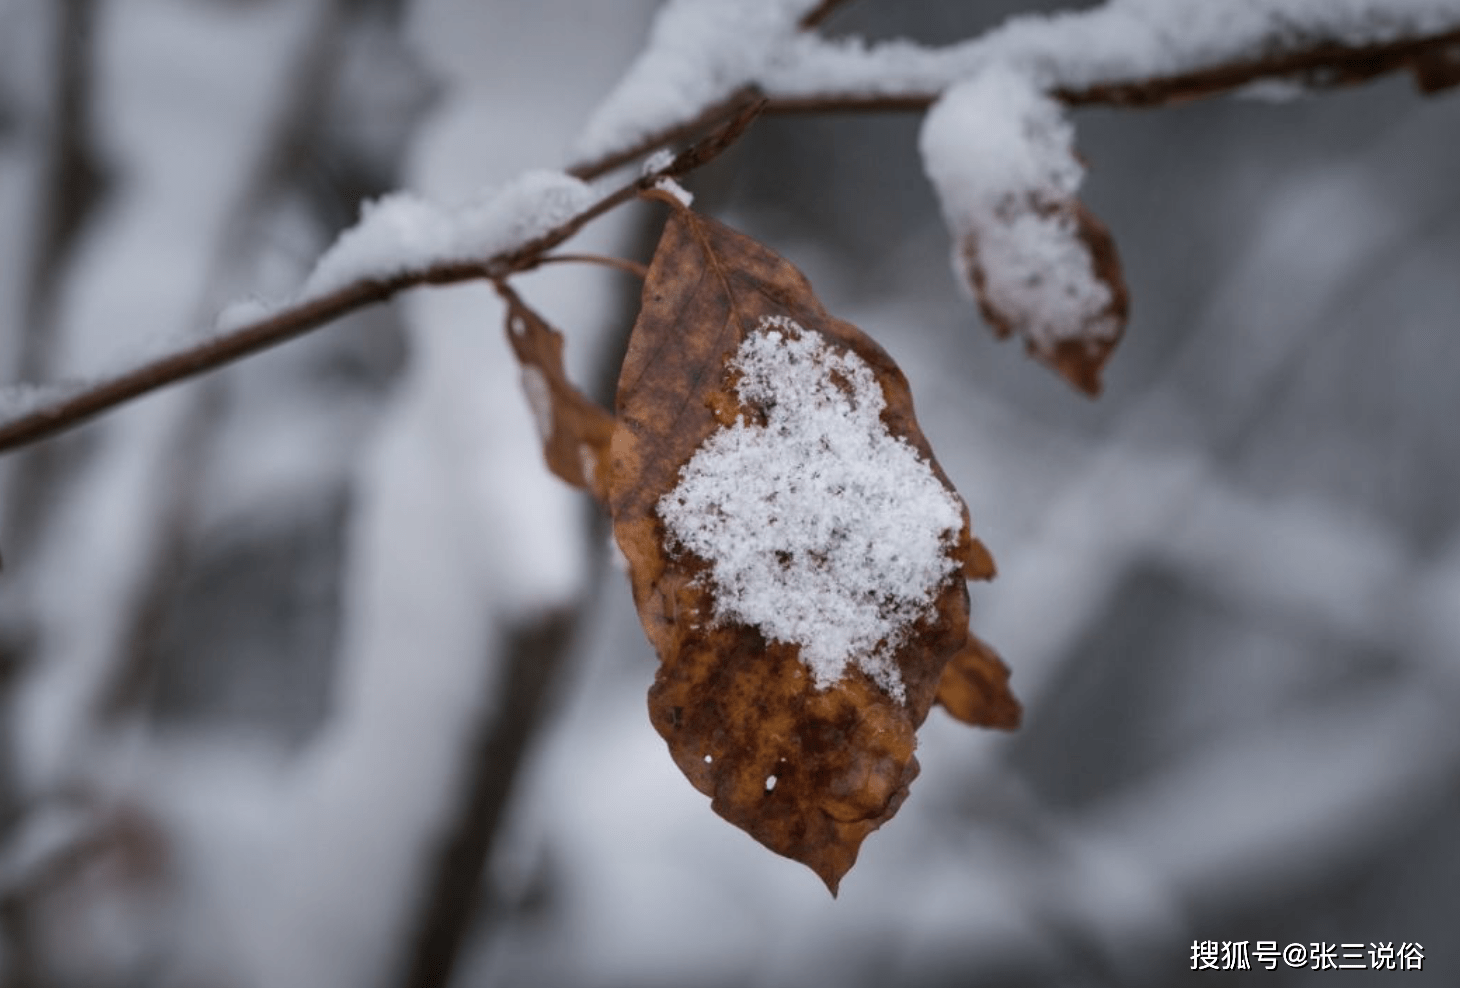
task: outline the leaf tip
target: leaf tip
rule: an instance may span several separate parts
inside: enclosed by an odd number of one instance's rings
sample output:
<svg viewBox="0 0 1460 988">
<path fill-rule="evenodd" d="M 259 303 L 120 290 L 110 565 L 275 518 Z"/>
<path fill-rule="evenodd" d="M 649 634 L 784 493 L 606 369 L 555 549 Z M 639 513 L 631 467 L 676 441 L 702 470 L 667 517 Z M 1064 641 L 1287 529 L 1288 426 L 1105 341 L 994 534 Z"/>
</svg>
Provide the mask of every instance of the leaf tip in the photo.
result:
<svg viewBox="0 0 1460 988">
<path fill-rule="evenodd" d="M 1016 730 L 1022 722 L 1022 706 L 1009 688 L 1010 671 L 994 649 L 970 632 L 963 648 L 950 659 L 944 668 L 936 696 L 936 702 L 955 718 L 969 725 L 1004 730 Z"/>
</svg>

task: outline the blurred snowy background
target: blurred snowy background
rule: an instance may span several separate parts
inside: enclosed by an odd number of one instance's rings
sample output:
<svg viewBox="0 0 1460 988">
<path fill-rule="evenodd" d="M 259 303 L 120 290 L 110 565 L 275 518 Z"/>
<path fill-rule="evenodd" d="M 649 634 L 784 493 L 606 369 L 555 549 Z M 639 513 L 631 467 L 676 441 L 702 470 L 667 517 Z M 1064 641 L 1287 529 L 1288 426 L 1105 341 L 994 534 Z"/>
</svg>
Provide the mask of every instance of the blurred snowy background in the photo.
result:
<svg viewBox="0 0 1460 988">
<path fill-rule="evenodd" d="M 1095 404 L 988 334 L 949 273 L 947 236 L 918 158 L 915 115 L 771 118 L 691 183 L 702 207 L 766 242 L 805 269 L 829 309 L 878 337 L 908 372 L 926 431 L 1002 570 L 974 595 L 975 626 L 1009 661 L 1027 719 L 1015 736 L 970 732 L 935 710 L 922 733 L 922 775 L 897 819 L 869 840 L 835 902 L 809 870 L 773 855 L 718 818 L 673 766 L 644 709 L 654 663 L 593 507 L 545 471 L 491 293 L 477 286 L 421 290 L 0 462 L 0 983 L 15 988 L 437 986 L 1115 985 L 1460 982 L 1460 654 L 1460 95 L 1424 99 L 1399 78 L 1291 102 L 1221 99 L 1168 109 L 1076 113 L 1090 204 L 1117 237 L 1133 297 L 1133 320 Z M 206 326 L 230 300 L 287 297 L 364 199 L 403 186 L 451 202 L 533 166 L 559 166 L 582 123 L 643 42 L 653 2 L 409 0 L 0 0 L 0 382 L 92 374 L 141 348 Z M 620 273 L 558 266 L 517 283 L 566 333 L 575 377 L 607 398 L 638 289 Z M 1189 972 L 1192 940 L 1423 943 L 1424 973 Z M 1038 4 L 862 0 L 839 11 L 827 29 L 945 44 Z M 646 257 L 662 212 L 635 205 L 598 222 L 574 247 Z"/>
</svg>

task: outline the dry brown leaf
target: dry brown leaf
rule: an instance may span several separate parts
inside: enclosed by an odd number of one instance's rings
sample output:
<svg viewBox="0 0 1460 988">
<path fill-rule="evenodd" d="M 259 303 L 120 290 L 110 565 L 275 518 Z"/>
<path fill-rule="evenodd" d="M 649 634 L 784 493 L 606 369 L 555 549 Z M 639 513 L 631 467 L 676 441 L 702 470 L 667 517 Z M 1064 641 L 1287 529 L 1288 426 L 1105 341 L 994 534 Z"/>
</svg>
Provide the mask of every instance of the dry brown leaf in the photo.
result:
<svg viewBox="0 0 1460 988">
<path fill-rule="evenodd" d="M 1008 688 L 1009 670 L 995 651 L 971 632 L 964 647 L 949 660 L 943 671 L 936 699 L 953 717 L 970 725 L 1011 730 L 1019 726 L 1022 715 L 1021 705 Z"/>
<path fill-rule="evenodd" d="M 1101 369 L 1122 335 L 1127 320 L 1128 297 L 1110 232 L 1077 198 L 1086 168 L 1074 148 L 1074 131 L 1060 102 L 1049 94 L 1037 74 L 1003 63 L 994 63 L 947 88 L 925 118 L 919 145 L 954 243 L 954 265 L 977 302 L 983 317 L 999 337 L 1015 335 L 1024 340 L 1029 352 L 1090 396 L 1099 393 Z"/>
<path fill-rule="evenodd" d="M 1026 212 L 1048 219 L 1063 219 L 1063 227 L 1083 246 L 1090 268 L 1075 275 L 1104 286 L 1109 300 L 1097 309 L 1081 313 L 1078 322 L 1053 326 L 1039 333 L 1032 332 L 1027 307 L 1002 305 L 1000 300 L 1012 294 L 991 283 L 987 262 L 980 252 L 978 234 L 969 232 L 962 238 L 959 254 L 964 273 L 976 298 L 981 315 L 1000 339 L 1015 335 L 1024 339 L 1028 353 L 1053 369 L 1075 387 L 1093 397 L 1101 393 L 1101 371 L 1123 335 L 1129 312 L 1129 298 L 1113 238 L 1105 225 L 1078 200 L 1069 200 L 1052 205 L 1030 206 Z M 1057 339 L 1048 343 L 1049 329 L 1059 334 Z M 1017 294 L 1026 294 L 1022 285 Z"/>
<path fill-rule="evenodd" d="M 917 771 L 915 730 L 924 720 L 940 688 L 946 663 L 967 641 L 968 597 L 963 575 L 987 579 L 994 569 L 986 549 L 970 535 L 966 511 L 917 426 L 907 382 L 887 353 L 855 327 L 828 315 L 797 268 L 755 241 L 674 204 L 644 287 L 643 303 L 620 374 L 609 497 L 617 541 L 627 559 L 638 612 L 662 663 L 649 696 L 651 718 L 686 777 L 712 800 L 712 809 L 773 850 L 809 865 L 834 893 L 865 837 L 897 812 Z M 804 660 L 825 650 L 825 642 L 766 632 L 767 623 L 746 620 L 715 562 L 686 548 L 685 538 L 670 531 L 670 491 L 684 504 L 690 463 L 715 438 L 746 433 L 791 414 L 746 384 L 757 372 L 744 356 L 748 346 L 819 353 L 832 405 L 838 392 L 851 411 L 871 405 L 870 421 L 920 467 L 949 508 L 938 559 L 946 564 L 928 588 L 926 605 L 876 643 L 877 658 L 846 665 L 837 677 Z M 835 549 L 762 552 L 765 566 L 831 567 Z M 776 491 L 762 499 L 767 530 L 777 524 Z M 722 505 L 711 503 L 704 514 L 715 517 Z M 880 598 L 869 606 L 897 610 Z M 748 488 L 763 478 L 745 476 Z"/>
<path fill-rule="evenodd" d="M 568 483 L 589 491 L 602 503 L 608 500 L 609 441 L 614 427 L 613 416 L 579 391 L 567 378 L 563 360 L 563 336 L 523 302 L 511 288 L 503 284 L 497 287 L 507 305 L 506 336 L 521 366 L 523 387 L 533 412 L 543 444 L 545 460 L 554 474 Z"/>
</svg>

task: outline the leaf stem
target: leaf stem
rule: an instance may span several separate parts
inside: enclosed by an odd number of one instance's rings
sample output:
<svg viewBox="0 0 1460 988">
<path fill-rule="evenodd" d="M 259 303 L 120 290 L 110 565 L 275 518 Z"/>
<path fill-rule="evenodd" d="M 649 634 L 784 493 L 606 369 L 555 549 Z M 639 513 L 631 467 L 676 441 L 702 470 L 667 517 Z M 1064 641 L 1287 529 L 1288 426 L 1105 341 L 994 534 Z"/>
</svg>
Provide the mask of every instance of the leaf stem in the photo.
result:
<svg viewBox="0 0 1460 988">
<path fill-rule="evenodd" d="M 646 279 L 648 272 L 648 266 L 628 259 L 589 253 L 559 253 L 542 257 L 538 261 L 538 266 L 555 263 L 589 263 L 620 270 L 635 276 L 641 280 Z"/>
</svg>

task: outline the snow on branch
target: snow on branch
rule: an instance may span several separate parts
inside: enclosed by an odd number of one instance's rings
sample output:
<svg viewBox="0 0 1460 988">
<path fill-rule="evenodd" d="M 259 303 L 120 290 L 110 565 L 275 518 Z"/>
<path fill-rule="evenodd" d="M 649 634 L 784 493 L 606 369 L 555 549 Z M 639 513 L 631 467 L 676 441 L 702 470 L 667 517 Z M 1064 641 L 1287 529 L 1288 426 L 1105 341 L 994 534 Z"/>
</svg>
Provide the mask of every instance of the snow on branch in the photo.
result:
<svg viewBox="0 0 1460 988">
<path fill-rule="evenodd" d="M 1247 3 L 1213 3 L 1208 0 L 1114 0 L 1089 11 L 1015 17 L 990 33 L 955 46 L 933 50 L 902 41 L 869 46 L 856 39 L 831 41 L 804 34 L 794 39 L 794 53 L 774 61 L 757 81 L 772 102 L 771 110 L 786 101 L 888 98 L 930 101 L 950 85 L 996 62 L 1014 67 L 1070 102 L 1139 101 L 1143 87 L 1156 102 L 1182 95 L 1178 87 L 1163 86 L 1160 80 L 1201 79 L 1218 88 L 1233 88 L 1262 77 L 1310 74 L 1302 81 L 1318 85 L 1361 80 L 1411 63 L 1424 51 L 1460 46 L 1460 7 L 1452 0 L 1269 0 Z"/>
<path fill-rule="evenodd" d="M 745 88 L 770 73 L 790 39 L 799 32 L 802 19 L 819 7 L 815 0 L 760 0 L 751 4 L 740 0 L 671 0 L 656 15 L 646 47 L 585 126 L 574 149 L 579 156 L 589 158 L 606 154 L 625 144 L 636 145 L 651 136 L 694 117 L 707 107 L 723 103 Z"/>
<path fill-rule="evenodd" d="M 409 288 L 477 280 L 500 281 L 550 260 L 548 253 L 598 217 L 664 180 L 676 178 L 711 161 L 737 140 L 762 109 L 758 100 L 742 106 L 714 132 L 631 181 L 603 194 L 567 173 L 530 170 L 482 201 L 451 211 L 410 195 L 396 194 L 365 208 L 360 223 L 344 232 L 319 260 L 296 301 L 275 309 L 248 302 L 224 311 L 214 332 L 97 380 L 0 386 L 0 454 L 43 439 L 147 393 L 215 369 L 328 324 L 356 310 L 384 301 Z"/>
<path fill-rule="evenodd" d="M 1289 80 L 1314 89 L 1361 82 L 1392 71 L 1410 70 L 1426 93 L 1460 83 L 1460 6 L 1452 0 L 1268 0 L 1239 4 L 1194 0 L 1112 0 L 1095 10 L 1015 17 L 995 30 L 956 45 L 933 49 L 903 40 L 870 45 L 860 38 L 825 39 L 783 15 L 770 30 L 768 17 L 756 21 L 755 48 L 736 25 L 718 60 L 700 69 L 712 77 L 687 89 L 699 99 L 647 97 L 659 121 L 652 133 L 630 123 L 634 92 L 644 92 L 650 79 L 671 85 L 673 59 L 650 49 L 600 107 L 585 132 L 573 174 L 591 178 L 626 163 L 668 140 L 691 136 L 713 126 L 755 95 L 766 98 L 765 113 L 925 110 L 950 86 L 997 62 L 1019 70 L 1064 104 L 1146 106 L 1231 92 L 1262 81 Z M 676 0 L 671 26 L 692 39 L 696 20 L 709 21 L 720 0 Z"/>
<path fill-rule="evenodd" d="M 141 395 L 213 369 L 328 324 L 360 308 L 384 301 L 413 286 L 502 278 L 540 263 L 546 251 L 567 239 L 593 218 L 632 197 L 641 183 L 632 183 L 599 198 L 585 183 L 559 172 L 530 171 L 483 201 L 451 211 L 413 196 L 398 193 L 365 208 L 360 223 L 346 231 L 317 263 L 296 301 L 272 310 L 257 304 L 238 305 L 224 312 L 214 332 L 145 359 L 107 378 L 42 385 L 20 384 L 0 387 L 0 452 L 40 440 Z"/>
<path fill-rule="evenodd" d="M 963 44 L 934 50 L 904 40 L 870 45 L 859 39 L 826 39 L 807 29 L 798 4 L 777 0 L 728 7 L 726 0 L 672 0 L 660 14 L 649 46 L 590 122 L 579 151 L 597 157 L 575 171 L 592 175 L 643 149 L 643 122 L 676 134 L 756 93 L 764 95 L 767 112 L 931 108 L 921 139 L 924 160 L 955 241 L 954 264 L 996 334 L 1020 334 L 1031 352 L 1089 395 L 1100 392 L 1100 371 L 1123 332 L 1128 304 L 1113 238 L 1076 197 L 1083 173 L 1062 104 L 1146 105 L 1236 89 L 1263 81 L 1322 86 L 1356 82 L 1399 68 L 1411 69 L 1427 92 L 1460 82 L 1460 5 L 1453 0 L 1256 0 L 1240 4 L 1192 0 L 1112 0 L 1094 10 L 1020 17 Z"/>
<path fill-rule="evenodd" d="M 363 280 L 386 280 L 439 267 L 471 264 L 477 259 L 503 255 L 548 233 L 591 207 L 595 196 L 588 184 L 560 172 L 533 169 L 477 201 L 448 208 L 403 191 L 364 205 L 359 223 L 344 232 L 317 262 L 300 295 L 305 299 L 323 296 Z"/>
<path fill-rule="evenodd" d="M 579 142 L 580 161 L 562 173 L 528 173 L 494 199 L 453 213 L 405 196 L 387 197 L 325 254 L 299 298 L 280 308 L 239 307 L 227 312 L 213 333 L 97 381 L 0 386 L 0 452 L 38 441 L 131 399 L 293 338 L 411 287 L 505 277 L 541 264 L 547 253 L 597 216 L 627 201 L 658 178 L 680 176 L 716 156 L 759 113 L 928 109 L 948 88 L 997 64 L 1014 70 L 1033 86 L 1064 104 L 1151 105 L 1226 92 L 1276 78 L 1314 87 L 1360 82 L 1395 70 L 1411 70 L 1426 93 L 1460 84 L 1460 5 L 1454 0 L 1268 0 L 1236 5 L 1197 0 L 1113 0 L 1091 11 L 1014 18 L 992 32 L 948 48 L 927 48 L 903 41 L 869 45 L 858 39 L 824 39 L 813 30 L 842 0 L 670 0 L 657 20 L 647 49 L 585 127 Z M 669 169 L 596 198 L 582 184 L 657 148 L 695 138 L 722 128 L 679 155 Z M 516 211 L 529 199 L 543 209 L 533 221 Z"/>
</svg>

